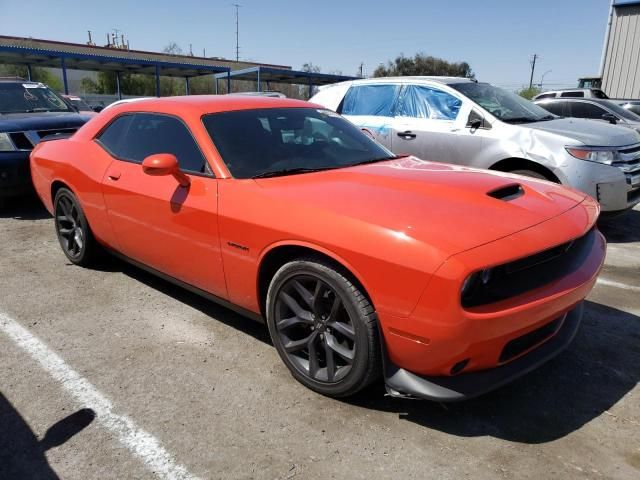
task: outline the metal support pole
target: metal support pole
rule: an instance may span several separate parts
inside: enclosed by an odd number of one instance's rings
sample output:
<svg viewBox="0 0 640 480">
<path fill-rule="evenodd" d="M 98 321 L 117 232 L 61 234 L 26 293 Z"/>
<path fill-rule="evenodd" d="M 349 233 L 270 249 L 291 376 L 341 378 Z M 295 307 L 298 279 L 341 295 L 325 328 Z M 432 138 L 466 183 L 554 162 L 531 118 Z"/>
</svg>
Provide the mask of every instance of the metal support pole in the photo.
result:
<svg viewBox="0 0 640 480">
<path fill-rule="evenodd" d="M 231 71 L 230 68 L 227 72 L 227 93 L 231 93 L 231 78 L 230 71 Z"/>
<path fill-rule="evenodd" d="M 27 64 L 27 70 L 28 80 L 31 81 L 32 81 L 32 68 L 30 64 Z"/>
<path fill-rule="evenodd" d="M 190 88 L 189 81 L 189 77 L 185 77 L 185 95 L 190 95 Z"/>
<path fill-rule="evenodd" d="M 67 75 L 66 69 L 65 60 L 64 58 L 61 58 L 61 64 L 62 72 L 64 87 L 64 93 L 68 95 L 69 93 Z"/>
<path fill-rule="evenodd" d="M 118 98 L 118 100 L 121 100 L 122 98 L 120 73 L 119 71 L 117 72 L 116 73 L 116 91 Z"/>
<path fill-rule="evenodd" d="M 218 89 L 218 79 L 214 73 L 214 88 L 215 88 L 214 92 L 217 96 L 218 92 L 219 94 Z"/>
<path fill-rule="evenodd" d="M 311 77 L 308 77 L 308 84 L 309 88 L 308 93 L 308 98 L 309 100 L 312 96 L 312 86 L 313 88 Z"/>
<path fill-rule="evenodd" d="M 258 67 L 257 72 L 257 91 L 259 92 L 263 91 L 261 89 L 261 84 L 260 71 L 261 71 L 260 67 Z"/>
<path fill-rule="evenodd" d="M 160 97 L 160 81 L 159 66 L 157 65 L 156 64 L 155 69 L 156 97 Z"/>
</svg>

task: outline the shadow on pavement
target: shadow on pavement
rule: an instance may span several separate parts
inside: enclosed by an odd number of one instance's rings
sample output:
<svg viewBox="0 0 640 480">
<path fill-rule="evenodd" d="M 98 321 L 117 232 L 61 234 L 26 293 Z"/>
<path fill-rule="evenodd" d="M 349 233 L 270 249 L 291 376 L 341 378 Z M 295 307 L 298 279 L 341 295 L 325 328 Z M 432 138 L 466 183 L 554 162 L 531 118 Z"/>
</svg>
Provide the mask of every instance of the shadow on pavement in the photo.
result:
<svg viewBox="0 0 640 480">
<path fill-rule="evenodd" d="M 51 216 L 37 196 L 34 194 L 31 195 L 5 199 L 3 205 L 0 206 L 0 218 L 11 218 L 19 220 L 38 220 L 52 217 Z"/>
<path fill-rule="evenodd" d="M 0 392 L 0 478 L 13 479 L 55 479 L 59 478 L 51 468 L 45 456 L 45 452 L 50 449 L 61 445 L 90 424 L 95 419 L 95 412 L 90 409 L 81 409 L 56 423 L 48 429 L 43 439 L 39 440 L 26 422 L 8 400 Z"/>
<path fill-rule="evenodd" d="M 245 333 L 260 341 L 271 345 L 271 340 L 266 325 L 257 321 L 248 318 L 218 304 L 160 278 L 144 270 L 129 264 L 124 261 L 113 258 L 115 270 L 119 267 L 124 274 L 144 284 L 196 309 L 218 321 Z"/>
<path fill-rule="evenodd" d="M 640 378 L 640 316 L 587 300 L 580 330 L 569 349 L 535 371 L 502 388 L 478 398 L 460 403 L 443 405 L 427 401 L 397 399 L 385 396 L 382 380 L 355 396 L 343 401 L 362 408 L 397 413 L 400 419 L 413 422 L 424 427 L 463 437 L 490 436 L 514 442 L 534 444 L 550 442 L 572 433 L 610 409 L 626 394 L 636 386 Z M 114 260 L 116 270 L 206 314 L 212 318 L 266 343 L 271 344 L 267 327 L 122 261 Z"/>
<path fill-rule="evenodd" d="M 598 227 L 606 238 L 608 243 L 628 243 L 640 241 L 640 211 L 636 210 L 631 210 L 627 212 L 612 218 L 601 217 L 598 222 Z"/>
<path fill-rule="evenodd" d="M 378 384 L 347 401 L 360 407 L 397 413 L 399 418 L 453 435 L 465 437 L 490 436 L 514 442 L 534 444 L 549 442 L 570 434 L 608 410 L 637 385 L 640 378 L 640 318 L 632 314 L 596 303 L 586 302 L 583 322 L 574 342 L 569 349 L 537 370 L 500 389 L 478 398 L 461 403 L 442 405 L 425 401 L 406 400 L 383 397 L 383 388 Z"/>
</svg>

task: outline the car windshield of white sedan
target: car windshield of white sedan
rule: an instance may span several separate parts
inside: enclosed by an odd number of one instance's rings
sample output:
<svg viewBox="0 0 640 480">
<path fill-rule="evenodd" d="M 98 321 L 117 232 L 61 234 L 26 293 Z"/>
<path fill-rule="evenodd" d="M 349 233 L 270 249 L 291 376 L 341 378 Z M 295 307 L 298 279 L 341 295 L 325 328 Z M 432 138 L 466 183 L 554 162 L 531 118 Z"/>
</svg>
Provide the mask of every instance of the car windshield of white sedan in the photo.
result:
<svg viewBox="0 0 640 480">
<path fill-rule="evenodd" d="M 528 123 L 555 119 L 557 117 L 541 107 L 523 98 L 516 94 L 500 88 L 484 83 L 467 82 L 448 85 L 457 90 L 500 120 L 509 123 Z"/>
<path fill-rule="evenodd" d="M 326 110 L 307 108 L 271 108 L 234 111 L 210 114 L 203 117 L 203 123 L 233 177 L 242 179 L 297 174 L 352 166 L 395 158 L 393 154 L 364 134 L 359 129 L 336 113 Z"/>
<path fill-rule="evenodd" d="M 59 97 L 51 90 L 42 83 L 0 83 L 0 113 L 4 114 L 15 113 L 48 112 L 54 111 L 58 112 L 62 111 L 67 112 L 71 111 L 70 107 Z"/>
</svg>

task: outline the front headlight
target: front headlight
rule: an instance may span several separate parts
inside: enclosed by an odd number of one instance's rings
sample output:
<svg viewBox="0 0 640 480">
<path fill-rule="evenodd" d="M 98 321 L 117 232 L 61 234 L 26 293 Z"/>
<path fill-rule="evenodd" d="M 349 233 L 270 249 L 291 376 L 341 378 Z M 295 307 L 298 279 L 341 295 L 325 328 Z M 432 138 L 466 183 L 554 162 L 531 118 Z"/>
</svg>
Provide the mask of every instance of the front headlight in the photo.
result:
<svg viewBox="0 0 640 480">
<path fill-rule="evenodd" d="M 0 133 L 0 151 L 13 151 L 17 150 L 7 133 Z"/>
<path fill-rule="evenodd" d="M 610 165 L 614 162 L 615 158 L 616 152 L 611 150 L 603 150 L 590 148 L 574 147 L 566 147 L 567 152 L 574 157 L 583 160 Z"/>
</svg>

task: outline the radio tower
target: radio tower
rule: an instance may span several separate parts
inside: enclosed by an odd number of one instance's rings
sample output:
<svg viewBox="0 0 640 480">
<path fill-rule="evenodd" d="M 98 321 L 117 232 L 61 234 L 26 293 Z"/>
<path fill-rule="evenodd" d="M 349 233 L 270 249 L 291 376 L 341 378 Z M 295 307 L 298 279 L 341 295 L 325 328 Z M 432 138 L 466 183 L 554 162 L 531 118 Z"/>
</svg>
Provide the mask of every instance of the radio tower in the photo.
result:
<svg viewBox="0 0 640 480">
<path fill-rule="evenodd" d="M 233 3 L 235 4 L 231 4 L 235 7 L 236 11 L 236 61 L 239 61 L 239 9 L 241 5 L 237 3 Z"/>
</svg>

